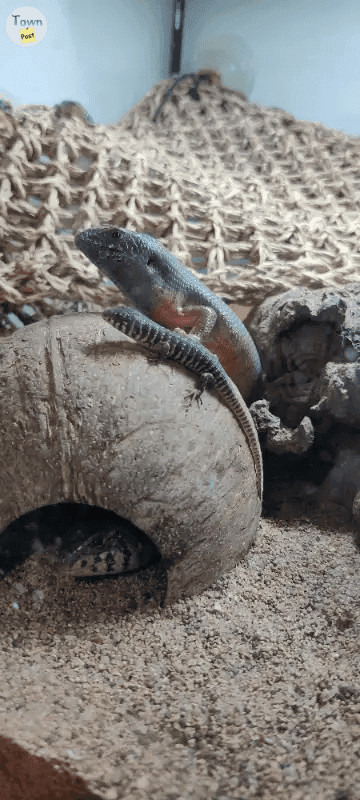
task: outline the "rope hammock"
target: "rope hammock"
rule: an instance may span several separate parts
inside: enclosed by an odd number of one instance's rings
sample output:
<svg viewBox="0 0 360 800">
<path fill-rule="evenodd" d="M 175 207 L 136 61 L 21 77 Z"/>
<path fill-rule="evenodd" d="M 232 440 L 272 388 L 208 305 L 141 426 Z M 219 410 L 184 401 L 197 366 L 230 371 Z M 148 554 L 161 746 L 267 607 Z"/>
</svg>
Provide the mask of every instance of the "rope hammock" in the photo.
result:
<svg viewBox="0 0 360 800">
<path fill-rule="evenodd" d="M 208 287 L 226 299 L 250 305 L 259 304 L 267 297 L 300 285 L 313 289 L 337 286 L 360 280 L 360 139 L 315 123 L 300 121 L 281 109 L 261 107 L 247 101 L 243 94 L 227 88 L 209 72 L 208 79 L 195 82 L 191 74 L 173 86 L 170 80 L 159 82 L 115 124 L 93 124 L 80 105 L 68 103 L 67 114 L 46 106 L 3 107 L 0 111 L 1 162 L 0 167 L 0 302 L 11 310 L 33 302 L 43 307 L 44 298 L 60 298 L 107 306 L 121 302 L 121 295 L 74 246 L 73 236 L 78 229 L 109 224 L 151 233 L 184 262 Z"/>
</svg>

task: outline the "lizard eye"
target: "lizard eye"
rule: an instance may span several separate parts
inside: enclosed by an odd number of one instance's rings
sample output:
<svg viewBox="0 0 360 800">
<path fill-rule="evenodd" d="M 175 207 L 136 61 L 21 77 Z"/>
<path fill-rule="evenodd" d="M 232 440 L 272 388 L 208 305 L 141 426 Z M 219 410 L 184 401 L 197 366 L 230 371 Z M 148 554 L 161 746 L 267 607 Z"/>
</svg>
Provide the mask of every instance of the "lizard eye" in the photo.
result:
<svg viewBox="0 0 360 800">
<path fill-rule="evenodd" d="M 120 234 L 121 233 L 117 230 L 114 230 L 111 235 L 113 239 L 114 238 L 119 238 Z"/>
<path fill-rule="evenodd" d="M 155 266 L 156 264 L 155 258 L 151 257 L 147 260 L 147 266 Z"/>
</svg>

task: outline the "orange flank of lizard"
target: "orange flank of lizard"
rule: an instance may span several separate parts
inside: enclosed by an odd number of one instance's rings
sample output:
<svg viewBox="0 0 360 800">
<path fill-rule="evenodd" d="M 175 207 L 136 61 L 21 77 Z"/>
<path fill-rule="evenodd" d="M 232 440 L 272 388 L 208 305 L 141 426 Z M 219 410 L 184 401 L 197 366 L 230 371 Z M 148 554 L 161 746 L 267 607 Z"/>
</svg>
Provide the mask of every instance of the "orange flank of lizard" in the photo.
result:
<svg viewBox="0 0 360 800">
<path fill-rule="evenodd" d="M 173 329 L 177 327 L 186 328 L 200 327 L 202 320 L 201 312 L 194 309 L 182 313 L 175 309 L 170 301 L 164 298 L 158 306 L 154 308 L 151 314 L 151 318 L 157 323 L 170 329 Z"/>
<path fill-rule="evenodd" d="M 159 324 L 172 330 L 176 328 L 186 329 L 197 328 L 201 327 L 202 317 L 201 312 L 193 308 L 183 313 L 174 308 L 170 301 L 163 298 L 161 303 L 152 312 L 152 319 Z M 217 355 L 221 364 L 229 376 L 236 381 L 236 378 L 242 366 L 235 348 L 226 336 L 222 335 L 220 331 L 216 330 L 216 337 L 214 331 L 206 340 L 202 342 L 211 352 Z"/>
</svg>

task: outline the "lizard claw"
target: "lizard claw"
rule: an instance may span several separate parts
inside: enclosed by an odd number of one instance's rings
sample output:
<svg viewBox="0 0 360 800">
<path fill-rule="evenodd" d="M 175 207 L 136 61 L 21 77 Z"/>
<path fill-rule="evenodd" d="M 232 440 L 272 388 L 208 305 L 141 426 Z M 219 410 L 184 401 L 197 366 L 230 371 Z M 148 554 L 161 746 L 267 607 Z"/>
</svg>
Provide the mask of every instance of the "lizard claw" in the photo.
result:
<svg viewBox="0 0 360 800">
<path fill-rule="evenodd" d="M 202 395 L 205 389 L 210 389 L 214 383 L 214 379 L 212 374 L 203 372 L 200 376 L 200 384 L 199 388 L 194 390 L 190 392 L 184 397 L 187 402 L 187 408 L 191 405 L 194 400 L 196 400 L 199 406 L 202 404 Z"/>
<path fill-rule="evenodd" d="M 199 406 L 202 405 L 202 394 L 203 390 L 200 388 L 189 392 L 185 395 L 184 399 L 185 403 L 185 408 L 189 408 L 192 404 L 195 399 Z"/>
</svg>

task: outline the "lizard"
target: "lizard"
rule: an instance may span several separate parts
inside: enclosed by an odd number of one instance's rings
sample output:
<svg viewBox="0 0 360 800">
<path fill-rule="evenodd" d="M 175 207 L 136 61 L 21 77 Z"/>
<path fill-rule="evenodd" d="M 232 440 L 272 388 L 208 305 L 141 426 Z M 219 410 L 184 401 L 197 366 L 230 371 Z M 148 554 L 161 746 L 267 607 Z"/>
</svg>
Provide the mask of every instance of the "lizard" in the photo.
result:
<svg viewBox="0 0 360 800">
<path fill-rule="evenodd" d="M 262 375 L 262 367 L 256 347 L 246 328 L 233 311 L 214 293 L 205 286 L 171 253 L 149 234 L 139 233 L 120 228 L 105 227 L 100 229 L 91 228 L 75 235 L 75 244 L 80 251 L 112 280 L 112 281 L 135 306 L 140 311 L 155 322 L 169 329 L 190 329 L 190 333 L 219 359 L 221 365 L 248 402 L 259 398 Z"/>
<path fill-rule="evenodd" d="M 98 266 L 103 269 L 124 292 L 124 285 L 129 289 L 124 293 L 148 313 L 143 313 L 137 309 L 126 307 L 104 310 L 102 318 L 126 335 L 146 346 L 156 357 L 173 359 L 198 375 L 200 379 L 200 387 L 188 395 L 190 402 L 195 398 L 199 401 L 204 390 L 213 388 L 232 411 L 244 434 L 254 461 L 258 496 L 262 501 L 263 485 L 262 456 L 256 429 L 252 419 L 247 412 L 245 401 L 222 365 L 216 353 L 202 344 L 198 335 L 191 335 L 187 336 L 184 331 L 161 325 L 149 313 L 150 309 L 146 301 L 146 292 L 141 283 L 142 275 L 135 274 L 131 280 L 131 269 L 127 268 L 120 278 L 113 274 L 113 267 L 108 269 L 99 263 L 102 250 L 98 254 L 95 247 L 103 242 L 85 236 L 91 232 L 87 231 L 75 236 L 75 244 Z M 135 569 L 146 564 L 140 562 L 139 554 L 132 541 L 109 539 L 110 549 L 106 550 L 106 541 L 101 546 L 98 541 L 93 553 L 91 536 L 85 543 L 69 554 L 62 561 L 64 571 L 78 577 L 121 573 L 129 569 Z M 180 318 L 184 325 L 204 321 L 204 335 L 214 326 L 214 316 L 218 307 L 232 335 L 233 317 L 239 336 L 244 328 L 246 356 L 251 359 L 255 380 L 259 380 L 261 369 L 260 361 L 254 344 L 242 323 L 220 299 L 206 288 L 176 259 L 176 263 L 180 268 L 180 277 L 190 275 L 191 290 L 186 297 L 194 303 L 194 307 L 186 306 L 186 320 Z M 210 299 L 215 307 L 208 305 L 200 306 L 199 301 L 205 302 Z M 155 240 L 147 234 L 148 245 L 158 244 Z M 145 287 L 148 291 L 152 281 L 146 280 L 145 272 Z M 172 306 L 167 292 L 168 303 L 165 308 L 171 310 Z M 172 289 L 170 295 L 171 299 L 179 298 Z M 147 250 L 147 269 L 151 257 Z M 181 315 L 181 309 L 177 306 L 177 317 Z M 174 258 L 168 251 L 164 251 L 169 257 Z M 101 234 L 108 229 L 100 229 Z M 200 294 L 196 292 L 198 283 Z M 95 235 L 100 232 L 91 230 Z M 162 291 L 163 298 L 167 291 Z M 200 316 L 195 316 L 200 309 Z M 241 388 L 245 387 L 242 380 Z"/>
</svg>

